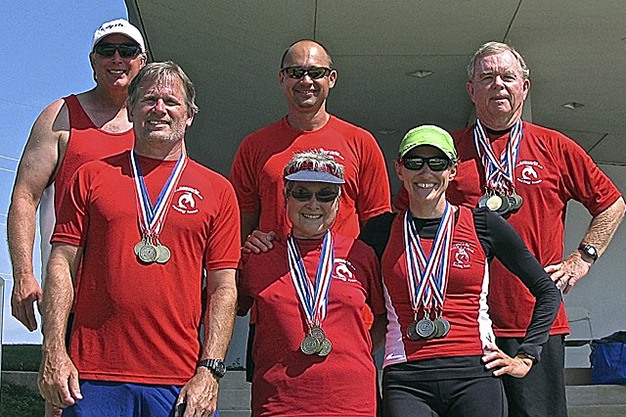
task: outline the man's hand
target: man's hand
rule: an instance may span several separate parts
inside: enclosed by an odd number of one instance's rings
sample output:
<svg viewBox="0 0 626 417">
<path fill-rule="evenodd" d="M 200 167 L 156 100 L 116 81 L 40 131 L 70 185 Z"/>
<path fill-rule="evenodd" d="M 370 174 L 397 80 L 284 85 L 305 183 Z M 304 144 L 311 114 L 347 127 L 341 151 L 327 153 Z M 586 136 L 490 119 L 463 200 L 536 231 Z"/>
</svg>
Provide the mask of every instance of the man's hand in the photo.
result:
<svg viewBox="0 0 626 417">
<path fill-rule="evenodd" d="M 517 378 L 523 378 L 529 371 L 532 366 L 532 360 L 528 358 L 514 357 L 513 359 L 493 344 L 491 344 L 486 347 L 490 352 L 485 354 L 482 358 L 486 369 L 495 369 L 493 373 L 494 376 L 501 376 L 507 374 Z"/>
<path fill-rule="evenodd" d="M 591 264 L 582 259 L 582 257 L 578 251 L 576 251 L 567 258 L 558 264 L 546 266 L 545 270 L 556 284 L 557 288 L 562 289 L 564 294 L 567 295 L 578 281 L 587 274 L 590 269 Z"/>
<path fill-rule="evenodd" d="M 182 389 L 176 402 L 176 408 L 175 417 L 208 417 L 212 416 L 217 408 L 218 381 L 208 368 L 200 367 L 196 370 L 196 373 Z M 186 403 L 185 411 L 183 415 L 178 414 L 178 408 L 181 403 Z"/>
<path fill-rule="evenodd" d="M 41 396 L 48 402 L 52 403 L 55 407 L 65 408 L 74 404 L 83 398 L 80 389 L 77 369 L 72 362 L 66 352 L 48 353 L 44 350 L 38 378 L 38 385 Z"/>
<path fill-rule="evenodd" d="M 253 253 L 257 254 L 262 252 L 266 252 L 272 249 L 273 247 L 272 241 L 276 240 L 276 233 L 272 231 L 265 233 L 258 230 L 254 230 L 251 234 L 247 236 L 246 241 L 242 249 L 244 253 Z"/>
<path fill-rule="evenodd" d="M 31 332 L 37 329 L 37 323 L 34 310 L 34 303 L 37 302 L 38 310 L 42 299 L 42 292 L 41 288 L 33 274 L 26 274 L 14 278 L 11 301 L 12 311 L 12 315 L 24 325 Z"/>
</svg>

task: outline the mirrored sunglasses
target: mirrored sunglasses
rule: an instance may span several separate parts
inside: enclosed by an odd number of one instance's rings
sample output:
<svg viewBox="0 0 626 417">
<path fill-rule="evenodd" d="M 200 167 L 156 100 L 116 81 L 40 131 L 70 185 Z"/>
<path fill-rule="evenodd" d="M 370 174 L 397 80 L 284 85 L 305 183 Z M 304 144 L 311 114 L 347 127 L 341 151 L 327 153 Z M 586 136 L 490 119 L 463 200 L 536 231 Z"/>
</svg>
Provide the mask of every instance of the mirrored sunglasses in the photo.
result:
<svg viewBox="0 0 626 417">
<path fill-rule="evenodd" d="M 447 169 L 451 164 L 451 160 L 447 158 L 443 157 L 406 157 L 401 159 L 404 167 L 410 170 L 420 170 L 424 166 L 425 162 L 432 171 L 443 171 Z"/>
<path fill-rule="evenodd" d="M 311 200 L 314 194 L 317 201 L 323 203 L 327 203 L 336 200 L 339 195 L 338 191 L 328 189 L 324 189 L 314 193 L 304 188 L 296 188 L 289 193 L 296 200 L 302 202 L 307 202 Z"/>
<path fill-rule="evenodd" d="M 120 56 L 124 58 L 135 57 L 141 53 L 141 49 L 139 45 L 133 44 L 121 44 L 105 43 L 101 43 L 95 46 L 94 51 L 99 55 L 106 57 L 110 57 L 114 55 L 117 50 Z"/>
<path fill-rule="evenodd" d="M 307 73 L 311 79 L 319 79 L 323 77 L 328 76 L 332 70 L 326 67 L 314 67 L 306 69 L 301 67 L 294 66 L 281 69 L 282 72 L 286 74 L 291 78 L 295 79 L 299 79 L 303 78 Z"/>
</svg>

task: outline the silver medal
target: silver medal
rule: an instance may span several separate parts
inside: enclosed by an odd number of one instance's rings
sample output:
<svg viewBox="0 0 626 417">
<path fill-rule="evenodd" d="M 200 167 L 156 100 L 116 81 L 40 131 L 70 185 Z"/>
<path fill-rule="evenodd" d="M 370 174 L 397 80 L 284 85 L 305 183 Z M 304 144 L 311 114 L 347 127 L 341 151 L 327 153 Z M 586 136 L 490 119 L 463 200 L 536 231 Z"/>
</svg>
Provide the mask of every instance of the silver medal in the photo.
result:
<svg viewBox="0 0 626 417">
<path fill-rule="evenodd" d="M 307 334 L 301 343 L 300 349 L 304 354 L 309 355 L 313 355 L 319 352 L 321 347 L 321 342 L 310 334 Z"/>
<path fill-rule="evenodd" d="M 171 252 L 170 251 L 166 246 L 160 244 L 157 246 L 158 250 L 158 256 L 156 260 L 157 263 L 164 264 L 168 262 L 171 256 Z"/>
<path fill-rule="evenodd" d="M 432 338 L 435 332 L 435 325 L 431 319 L 425 317 L 416 323 L 416 333 L 422 338 L 427 339 Z"/>
<path fill-rule="evenodd" d="M 140 248 L 139 252 L 138 257 L 142 262 L 147 263 L 152 263 L 156 261 L 159 255 L 159 252 L 156 246 L 151 244 L 147 243 Z"/>
<path fill-rule="evenodd" d="M 332 348 L 332 344 L 329 339 L 325 338 L 321 344 L 319 351 L 317 353 L 318 356 L 326 356 L 331 352 Z"/>
</svg>

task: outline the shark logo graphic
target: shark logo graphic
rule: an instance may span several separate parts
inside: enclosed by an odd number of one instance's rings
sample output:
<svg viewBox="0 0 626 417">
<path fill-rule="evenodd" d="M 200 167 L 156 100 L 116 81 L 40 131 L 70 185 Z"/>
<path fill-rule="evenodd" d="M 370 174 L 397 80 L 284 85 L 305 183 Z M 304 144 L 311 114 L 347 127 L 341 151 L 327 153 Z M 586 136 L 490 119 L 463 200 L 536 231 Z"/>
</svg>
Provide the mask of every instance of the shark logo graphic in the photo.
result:
<svg viewBox="0 0 626 417">
<path fill-rule="evenodd" d="M 536 161 L 529 161 L 525 160 L 518 163 L 518 166 L 521 166 L 520 176 L 516 180 L 520 182 L 526 184 L 538 184 L 542 182 L 541 175 L 541 171 L 543 170 L 543 166 Z"/>
<path fill-rule="evenodd" d="M 196 189 L 190 187 L 182 186 L 176 190 L 173 200 L 172 208 L 184 214 L 194 214 L 198 212 L 197 204 L 197 200 L 203 200 L 201 193 Z"/>
</svg>

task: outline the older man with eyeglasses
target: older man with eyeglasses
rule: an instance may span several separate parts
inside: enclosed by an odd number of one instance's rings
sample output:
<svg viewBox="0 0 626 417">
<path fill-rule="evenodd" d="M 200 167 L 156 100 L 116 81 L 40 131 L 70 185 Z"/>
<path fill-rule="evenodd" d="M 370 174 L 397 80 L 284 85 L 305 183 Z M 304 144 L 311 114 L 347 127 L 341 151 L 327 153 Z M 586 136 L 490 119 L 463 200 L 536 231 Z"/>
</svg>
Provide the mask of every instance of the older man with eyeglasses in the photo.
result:
<svg viewBox="0 0 626 417">
<path fill-rule="evenodd" d="M 55 213 L 70 179 L 79 166 L 88 161 L 115 154 L 132 147 L 134 137 L 126 109 L 127 89 L 131 81 L 146 63 L 145 44 L 140 31 L 123 18 L 101 24 L 93 36 L 92 51 L 89 56 L 96 85 L 93 89 L 76 95 L 72 94 L 56 101 L 45 108 L 34 123 L 19 165 L 8 215 L 8 241 L 13 270 L 12 314 L 31 331 L 37 330 L 34 308 L 34 302 L 41 303 L 42 290 L 34 275 L 32 259 L 36 225 L 36 211 L 40 206 L 41 255 L 42 265 L 46 265 L 50 250 L 50 238 L 55 222 Z M 48 406 L 46 415 L 53 415 Z"/>
</svg>

